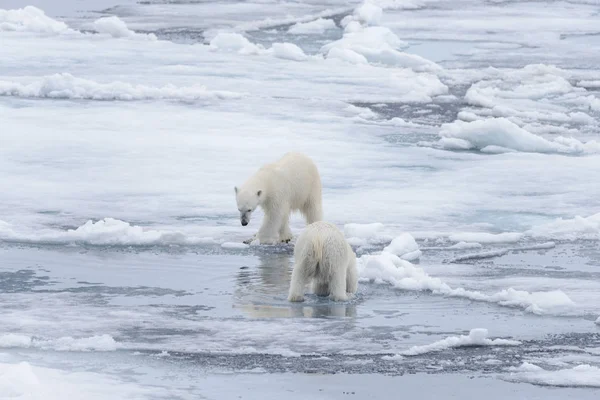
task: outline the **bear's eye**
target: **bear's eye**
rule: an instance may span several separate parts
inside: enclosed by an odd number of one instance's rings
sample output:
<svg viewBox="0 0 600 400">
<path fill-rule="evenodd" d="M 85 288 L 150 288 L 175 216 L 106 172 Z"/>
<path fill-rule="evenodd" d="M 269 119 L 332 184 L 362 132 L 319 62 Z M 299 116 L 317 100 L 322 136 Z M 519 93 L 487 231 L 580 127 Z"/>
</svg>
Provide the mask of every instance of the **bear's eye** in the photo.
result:
<svg viewBox="0 0 600 400">
<path fill-rule="evenodd" d="M 252 212 L 252 210 L 250 209 L 248 209 L 248 212 Z"/>
</svg>

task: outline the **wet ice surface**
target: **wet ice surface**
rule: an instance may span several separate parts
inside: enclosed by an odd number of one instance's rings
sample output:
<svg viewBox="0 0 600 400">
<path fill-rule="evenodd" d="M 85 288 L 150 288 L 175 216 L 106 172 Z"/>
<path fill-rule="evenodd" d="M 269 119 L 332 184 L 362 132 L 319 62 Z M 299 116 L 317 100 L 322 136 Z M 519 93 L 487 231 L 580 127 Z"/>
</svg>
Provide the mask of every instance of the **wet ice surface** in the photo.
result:
<svg viewBox="0 0 600 400">
<path fill-rule="evenodd" d="M 72 398 L 307 398 L 384 397 L 395 389 L 409 395 L 445 398 L 481 393 L 500 400 L 516 393 L 528 398 L 595 398 L 600 381 L 600 241 L 599 186 L 594 184 L 600 164 L 598 136 L 599 92 L 597 6 L 589 2 L 373 1 L 378 7 L 338 1 L 281 2 L 138 1 L 31 1 L 40 10 L 0 11 L 0 117 L 2 121 L 0 159 L 0 397 Z M 244 228 L 240 227 L 232 190 L 259 166 L 291 150 L 306 152 L 317 162 L 323 180 L 325 217 L 342 229 L 359 256 L 360 284 L 356 298 L 340 304 L 309 294 L 301 305 L 286 301 L 292 265 L 292 245 L 236 247 L 259 228 L 261 212 Z M 294 215 L 291 227 L 297 236 L 304 222 Z M 0 8 L 22 7 L 21 2 L 5 1 Z"/>
</svg>

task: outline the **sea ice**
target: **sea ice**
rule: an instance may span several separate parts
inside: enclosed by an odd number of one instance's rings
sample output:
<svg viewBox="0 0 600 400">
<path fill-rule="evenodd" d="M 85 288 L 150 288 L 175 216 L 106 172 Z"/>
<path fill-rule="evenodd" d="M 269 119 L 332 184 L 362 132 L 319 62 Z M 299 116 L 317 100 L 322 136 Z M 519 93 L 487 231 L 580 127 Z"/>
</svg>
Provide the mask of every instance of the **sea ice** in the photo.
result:
<svg viewBox="0 0 600 400">
<path fill-rule="evenodd" d="M 600 368 L 590 365 L 582 364 L 572 368 L 555 370 L 546 370 L 536 365 L 525 362 L 511 373 L 509 379 L 514 381 L 546 386 L 571 387 L 600 387 Z"/>
<path fill-rule="evenodd" d="M 319 18 L 313 21 L 302 23 L 297 23 L 293 25 L 288 29 L 288 33 L 295 34 L 315 35 L 323 33 L 328 30 L 338 29 L 334 21 L 330 19 Z"/>
<path fill-rule="evenodd" d="M 521 344 L 521 342 L 515 340 L 501 339 L 488 339 L 488 329 L 477 328 L 470 331 L 469 335 L 453 336 L 447 338 L 427 345 L 419 346 L 414 346 L 407 350 L 399 352 L 399 355 L 404 356 L 414 356 L 434 352 L 441 351 L 452 348 L 476 346 L 517 346 Z"/>
</svg>

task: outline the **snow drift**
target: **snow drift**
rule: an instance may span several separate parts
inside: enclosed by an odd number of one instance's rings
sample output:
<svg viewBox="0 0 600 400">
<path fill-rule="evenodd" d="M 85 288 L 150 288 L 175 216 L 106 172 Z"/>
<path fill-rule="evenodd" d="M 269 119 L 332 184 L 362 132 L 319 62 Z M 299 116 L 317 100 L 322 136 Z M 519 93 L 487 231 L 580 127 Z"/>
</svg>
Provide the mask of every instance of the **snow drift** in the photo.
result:
<svg viewBox="0 0 600 400">
<path fill-rule="evenodd" d="M 564 219 L 560 218 L 554 221 L 544 224 L 536 226 L 529 230 L 527 234 L 533 237 L 540 237 L 567 240 L 576 240 L 580 239 L 595 240 L 600 240 L 600 212 L 586 218 L 578 215 L 571 219 Z"/>
<path fill-rule="evenodd" d="M 138 226 L 113 218 L 106 218 L 95 222 L 90 220 L 78 228 L 61 231 L 46 231 L 31 233 L 18 233 L 7 223 L 0 221 L 0 240 L 8 242 L 51 244 L 67 244 L 110 245 L 179 245 L 212 244 L 216 242 L 211 238 L 205 238 L 188 236 L 181 232 L 164 230 L 149 229 Z"/>
<path fill-rule="evenodd" d="M 403 234 L 393 239 L 391 243 L 382 250 L 385 252 L 390 253 L 400 257 L 401 258 L 408 261 L 412 261 L 417 259 L 423 254 L 419 249 L 419 247 L 412 235 L 407 233 L 403 233 Z"/>
<path fill-rule="evenodd" d="M 44 11 L 33 6 L 27 6 L 21 9 L 9 9 L 11 10 L 0 9 L 0 31 L 12 31 L 54 34 L 75 33 L 76 31 L 72 30 L 63 22 L 55 20 L 47 16 Z"/>
<path fill-rule="evenodd" d="M 155 34 L 139 34 L 129 29 L 124 21 L 115 16 L 114 16 L 97 19 L 93 24 L 94 28 L 98 33 L 107 34 L 115 38 L 125 38 L 147 40 L 158 40 Z"/>
<path fill-rule="evenodd" d="M 477 328 L 470 331 L 469 335 L 453 336 L 435 342 L 427 345 L 419 346 L 414 346 L 407 350 L 400 352 L 399 355 L 404 356 L 413 356 L 455 348 L 479 346 L 517 346 L 521 344 L 519 341 L 503 339 L 488 339 L 488 329 Z"/>
<path fill-rule="evenodd" d="M 421 72 L 428 72 L 441 71 L 441 67 L 435 63 L 420 56 L 399 51 L 409 45 L 403 41 L 387 27 L 378 26 L 383 14 L 382 8 L 370 1 L 366 1 L 357 7 L 352 15 L 348 16 L 341 21 L 344 28 L 344 34 L 342 38 L 326 45 L 321 48 L 321 52 L 328 58 L 340 59 L 353 64 L 373 63 L 393 67 L 408 68 Z"/>
<path fill-rule="evenodd" d="M 536 365 L 525 362 L 520 367 L 512 369 L 514 372 L 510 374 L 509 380 L 546 386 L 569 387 L 591 387 L 600 388 L 600 368 L 593 366 L 584 364 L 568 369 L 550 370 L 546 370 Z"/>
<path fill-rule="evenodd" d="M 62 73 L 41 77 L 27 83 L 0 80 L 0 95 L 34 98 L 105 100 L 119 100 L 123 101 L 160 99 L 189 101 L 196 100 L 207 100 L 240 98 L 242 94 L 224 91 L 212 91 L 201 85 L 196 85 L 188 87 L 177 87 L 173 85 L 168 85 L 157 87 L 118 81 L 107 83 L 100 83 L 89 79 L 79 78 L 67 73 Z"/>
<path fill-rule="evenodd" d="M 573 138 L 567 138 L 560 136 L 551 141 L 531 133 L 505 118 L 492 118 L 468 122 L 458 120 L 452 123 L 442 125 L 439 134 L 442 138 L 436 144 L 442 148 L 452 150 L 477 150 L 489 153 L 498 153 L 512 151 L 540 153 L 557 153 L 576 154 L 595 153 L 600 152 L 600 143 L 593 141 L 583 143 Z"/>
<path fill-rule="evenodd" d="M 46 339 L 34 338 L 25 335 L 11 334 L 0 335 L 0 348 L 36 348 L 44 350 L 67 351 L 115 351 L 119 346 L 112 336 L 106 334 L 84 338 L 63 337 L 56 339 Z"/>
<path fill-rule="evenodd" d="M 424 270 L 397 256 L 386 251 L 379 255 L 364 255 L 360 257 L 357 264 L 361 281 L 369 281 L 379 284 L 388 284 L 399 289 L 413 291 L 429 291 L 435 294 L 452 297 L 466 298 L 471 300 L 497 304 L 502 306 L 519 308 L 531 313 L 541 315 L 582 315 L 575 303 L 563 292 L 559 290 L 544 292 L 529 292 L 510 288 L 491 294 L 460 288 L 452 288 L 440 279 L 429 276 Z"/>
<path fill-rule="evenodd" d="M 288 29 L 288 33 L 292 34 L 296 34 L 313 35 L 322 34 L 327 31 L 337 29 L 337 27 L 334 21 L 330 19 L 319 18 L 313 21 L 308 22 L 304 23 L 297 23 L 293 25 Z"/>
</svg>

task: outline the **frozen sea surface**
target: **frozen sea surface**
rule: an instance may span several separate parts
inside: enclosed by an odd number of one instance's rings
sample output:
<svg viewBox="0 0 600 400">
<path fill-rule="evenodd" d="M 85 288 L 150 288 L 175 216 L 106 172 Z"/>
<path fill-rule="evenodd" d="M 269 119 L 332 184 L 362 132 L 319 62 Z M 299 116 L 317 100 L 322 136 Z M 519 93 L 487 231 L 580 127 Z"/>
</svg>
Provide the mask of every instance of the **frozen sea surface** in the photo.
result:
<svg viewBox="0 0 600 400">
<path fill-rule="evenodd" d="M 294 1 L 31 0 L 28 8 L 20 1 L 0 0 L 0 363 L 0 398 L 150 399 L 323 398 L 386 398 L 393 394 L 423 398 L 519 397 L 534 399 L 597 398 L 600 385 L 600 185 L 595 184 L 600 168 L 600 47 L 597 2 L 372 0 L 365 3 L 334 0 Z M 360 287 L 355 298 L 340 304 L 309 294 L 302 304 L 287 303 L 293 246 L 240 246 L 258 229 L 262 215 L 257 212 L 248 227 L 240 226 L 233 190 L 261 165 L 289 151 L 304 151 L 315 160 L 322 176 L 325 218 L 341 227 L 359 257 Z M 305 223 L 294 215 L 291 228 L 297 236 Z"/>
</svg>

